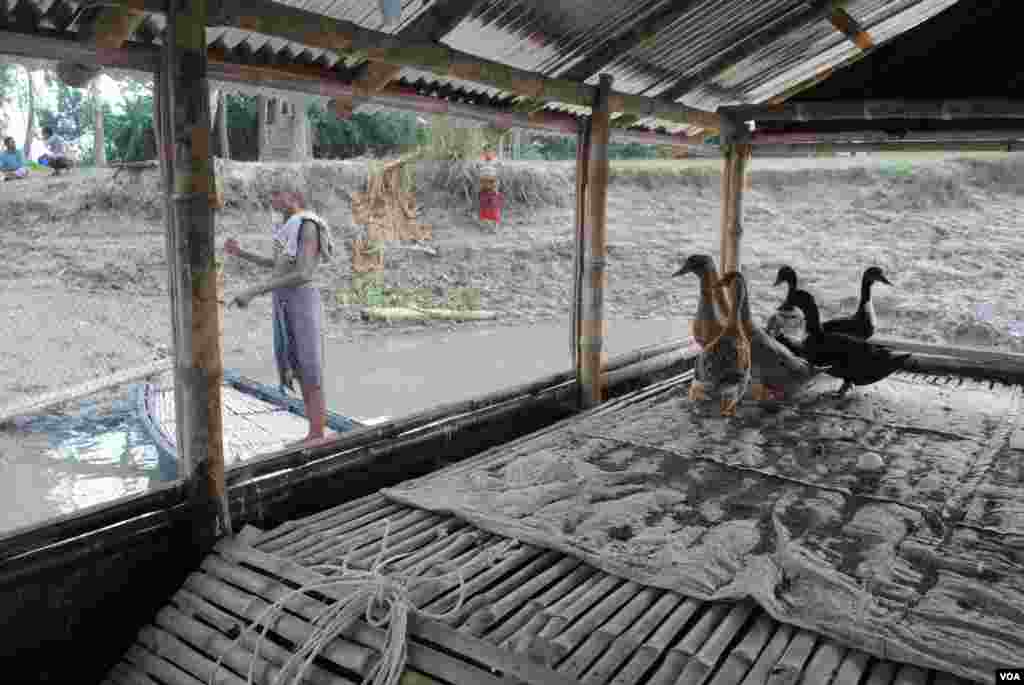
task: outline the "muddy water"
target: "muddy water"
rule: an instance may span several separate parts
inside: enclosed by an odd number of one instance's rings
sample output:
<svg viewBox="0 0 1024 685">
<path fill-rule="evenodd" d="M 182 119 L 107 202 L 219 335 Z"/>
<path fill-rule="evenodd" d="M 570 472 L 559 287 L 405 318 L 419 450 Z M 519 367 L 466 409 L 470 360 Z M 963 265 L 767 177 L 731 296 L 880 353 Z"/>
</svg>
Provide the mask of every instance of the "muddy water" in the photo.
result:
<svg viewBox="0 0 1024 685">
<path fill-rule="evenodd" d="M 427 332 L 351 343 L 326 342 L 325 379 L 328 407 L 340 413 L 368 420 L 401 416 L 442 403 L 458 401 L 569 369 L 570 365 L 569 328 L 567 322 L 520 327 Z M 0 533 L 147 490 L 160 482 L 156 450 L 135 417 L 130 387 L 126 386 L 107 397 L 64 407 L 61 411 L 23 421 L 0 432 Z M 687 335 L 688 319 L 610 322 L 605 346 L 609 356 Z M 269 385 L 278 383 L 269 339 L 265 350 L 247 360 L 225 357 L 225 366 Z"/>
<path fill-rule="evenodd" d="M 440 404 L 462 400 L 567 370 L 571 367 L 569 322 L 565 321 L 521 327 L 431 332 L 344 344 L 327 344 L 324 379 L 328 406 L 337 412 L 359 418 L 387 416 L 399 417 Z M 609 323 L 605 349 L 610 357 L 649 345 L 687 336 L 689 318 L 674 320 L 614 321 Z M 225 358 L 225 366 L 238 369 L 242 374 L 268 384 L 278 383 L 269 340 L 266 348 L 247 360 Z"/>
</svg>

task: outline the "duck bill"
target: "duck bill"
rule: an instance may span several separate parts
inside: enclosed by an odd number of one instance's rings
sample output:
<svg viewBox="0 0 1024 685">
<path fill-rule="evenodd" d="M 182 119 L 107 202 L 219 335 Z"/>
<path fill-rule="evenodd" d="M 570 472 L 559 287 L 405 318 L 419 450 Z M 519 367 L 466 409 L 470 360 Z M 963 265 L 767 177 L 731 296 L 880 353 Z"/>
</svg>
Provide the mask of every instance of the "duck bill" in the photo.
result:
<svg viewBox="0 0 1024 685">
<path fill-rule="evenodd" d="M 672 277 L 677 277 L 685 275 L 693 272 L 689 266 L 684 266 L 674 273 L 673 272 Z"/>
<path fill-rule="evenodd" d="M 892 286 L 892 283 L 883 275 L 879 275 L 876 280 L 887 285 Z"/>
</svg>

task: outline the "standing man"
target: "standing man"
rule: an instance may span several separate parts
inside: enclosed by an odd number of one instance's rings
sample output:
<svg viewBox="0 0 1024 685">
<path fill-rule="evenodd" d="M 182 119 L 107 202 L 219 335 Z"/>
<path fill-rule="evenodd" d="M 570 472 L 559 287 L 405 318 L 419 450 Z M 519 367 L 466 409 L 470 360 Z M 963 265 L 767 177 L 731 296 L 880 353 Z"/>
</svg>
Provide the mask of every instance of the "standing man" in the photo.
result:
<svg viewBox="0 0 1024 685">
<path fill-rule="evenodd" d="M 25 178 L 29 172 L 24 158 L 21 152 L 17 147 L 13 138 L 8 136 L 4 138 L 4 149 L 0 154 L 0 171 L 3 175 L 3 180 L 6 181 Z"/>
<path fill-rule="evenodd" d="M 271 207 L 282 214 L 283 223 L 273 228 L 274 258 L 270 259 L 242 250 L 238 241 L 232 238 L 225 242 L 225 252 L 272 270 L 273 276 L 263 283 L 245 290 L 230 301 L 229 306 L 246 307 L 253 298 L 268 293 L 272 294 L 274 349 L 282 390 L 293 387 L 293 379 L 298 380 L 303 396 L 305 412 L 310 424 L 309 432 L 302 442 L 309 444 L 325 438 L 326 406 L 323 391 L 323 312 L 320 292 L 313 282 L 317 267 L 322 261 L 330 261 L 333 253 L 330 231 L 326 221 L 306 209 L 306 200 L 302 193 L 281 191 L 271 195 Z"/>
</svg>

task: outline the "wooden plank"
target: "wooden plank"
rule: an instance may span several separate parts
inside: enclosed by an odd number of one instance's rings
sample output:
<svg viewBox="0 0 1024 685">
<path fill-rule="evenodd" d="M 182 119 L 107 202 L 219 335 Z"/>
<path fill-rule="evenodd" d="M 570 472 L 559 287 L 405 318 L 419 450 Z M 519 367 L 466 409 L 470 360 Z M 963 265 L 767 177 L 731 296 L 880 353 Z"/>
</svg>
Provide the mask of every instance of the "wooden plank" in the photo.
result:
<svg viewBox="0 0 1024 685">
<path fill-rule="evenodd" d="M 589 121 L 589 135 L 588 176 L 586 192 L 587 209 L 583 233 L 584 244 L 589 246 L 589 258 L 586 263 L 583 284 L 583 314 L 580 333 L 581 366 L 578 381 L 581 388 L 581 408 L 592 408 L 607 399 L 606 354 L 603 347 L 606 328 L 604 305 L 604 291 L 607 285 L 606 259 L 607 255 L 607 206 L 609 171 L 608 148 L 610 127 L 609 96 L 612 85 L 612 76 L 601 74 L 599 90 L 591 106 L 592 115 Z"/>
<path fill-rule="evenodd" d="M 799 679 L 801 673 L 810 656 L 813 649 L 818 640 L 818 635 L 801 629 L 791 640 L 786 650 L 773 668 L 768 681 L 769 685 L 795 685 Z"/>
<path fill-rule="evenodd" d="M 669 592 L 661 595 L 628 629 L 617 636 L 601 657 L 584 675 L 582 681 L 586 685 L 603 685 L 631 656 L 666 617 L 684 601 L 683 596 Z"/>
<path fill-rule="evenodd" d="M 663 664 L 649 681 L 650 685 L 669 685 L 676 682 L 682 675 L 688 663 L 698 652 L 708 638 L 732 609 L 730 605 L 722 603 L 709 604 L 706 611 L 692 628 L 684 634 L 681 640 L 666 652 Z"/>
<path fill-rule="evenodd" d="M 268 552 L 273 551 L 289 541 L 300 538 L 307 534 L 308 530 L 329 526 L 328 522 L 350 511 L 363 507 L 373 508 L 385 498 L 379 493 L 372 493 L 363 497 L 348 501 L 336 506 L 324 510 L 312 515 L 297 519 L 291 519 L 268 531 L 264 535 L 254 546 Z"/>
<path fill-rule="evenodd" d="M 489 673 L 420 645 L 416 640 L 409 640 L 408 658 L 411 665 L 455 683 L 498 685 L 501 681 Z M 218 552 L 230 559 L 259 567 L 261 571 L 299 585 L 323 584 L 328 578 L 283 559 L 276 558 L 232 541 L 224 541 L 218 545 Z M 465 653 L 471 643 L 476 654 L 489 654 L 496 667 L 502 664 L 506 670 L 509 666 L 502 661 L 509 655 L 481 640 L 474 640 L 436 621 L 423 621 L 411 614 L 409 626 L 411 635 L 424 638 L 455 653 Z M 384 646 L 385 632 L 359 620 L 352 632 L 355 639 L 378 650 Z M 318 591 L 334 600 L 344 597 L 346 591 L 328 586 L 321 586 Z M 285 592 L 283 585 L 271 583 L 269 579 L 262 584 L 261 596 L 267 597 L 267 593 Z M 520 660 L 519 669 L 533 669 L 525 660 Z M 303 610 L 297 601 L 293 608 L 300 613 L 314 611 L 310 609 Z M 235 570 L 233 578 L 244 577 L 248 572 Z M 544 682 L 569 684 L 567 682 L 550 679 Z"/>
<path fill-rule="evenodd" d="M 794 634 L 795 629 L 785 624 L 779 624 L 768 644 L 761 652 L 757 660 L 740 685 L 763 685 L 767 682 L 771 672 L 787 648 Z"/>
<path fill-rule="evenodd" d="M 687 598 L 677 606 L 663 624 L 644 642 L 631 659 L 612 681 L 612 685 L 633 685 L 639 682 L 642 677 L 666 650 L 677 635 L 701 607 L 702 603 L 691 598 Z"/>
<path fill-rule="evenodd" d="M 575 622 L 550 642 L 550 658 L 555 663 L 563 661 L 591 634 L 603 623 L 641 591 L 642 586 L 632 581 L 626 581 L 607 597 L 603 598 L 585 613 Z M 577 677 L 591 664 L 591 657 L 596 657 L 596 654 L 582 655 L 578 661 L 566 661 L 559 665 L 559 670 Z"/>
<path fill-rule="evenodd" d="M 146 625 L 139 633 L 139 641 L 154 653 L 194 674 L 210 685 L 246 685 L 246 681 L 238 675 L 226 668 L 218 668 L 216 663 L 181 640 L 163 630 Z"/>
<path fill-rule="evenodd" d="M 156 678 L 165 685 L 209 685 L 187 673 L 177 666 L 136 644 L 129 649 L 125 656 L 126 660 L 133 664 L 140 670 Z"/>
<path fill-rule="evenodd" d="M 838 670 L 834 679 L 834 685 L 857 685 L 861 682 L 869 660 L 871 659 L 866 653 L 854 650 L 850 650 L 845 656 Z"/>
<path fill-rule="evenodd" d="M 867 100 L 839 100 L 806 102 L 775 105 L 745 105 L 722 107 L 721 111 L 739 121 L 778 122 L 809 122 L 842 120 L 859 121 L 874 119 L 921 119 L 942 121 L 968 119 L 1024 119 L 1024 101 L 1007 98 L 978 98 L 957 100 L 905 100 L 889 99 Z"/>
<path fill-rule="evenodd" d="M 830 640 L 825 640 L 811 658 L 804 672 L 801 682 L 807 685 L 813 685 L 817 683 L 830 683 L 840 666 L 847 652 L 847 648 Z"/>
<path fill-rule="evenodd" d="M 223 286 L 216 263 L 215 224 L 211 198 L 215 196 L 210 140 L 210 126 L 205 31 L 208 18 L 206 0 L 191 0 L 183 5 L 167 4 L 167 30 L 164 47 L 164 85 L 170 125 L 161 131 L 165 148 L 174 149 L 173 164 L 167 165 L 168 179 L 164 194 L 172 210 L 167 215 L 167 233 L 176 236 L 168 261 L 176 294 L 174 303 L 176 367 L 175 373 L 177 424 L 177 449 L 193 509 L 194 539 L 199 550 L 208 549 L 221 534 L 231 534 L 230 512 L 226 493 L 221 394 L 223 380 L 221 291 Z"/>
<path fill-rule="evenodd" d="M 50 392 L 30 399 L 11 404 L 0 409 L 0 424 L 7 422 L 18 416 L 27 416 L 38 413 L 53 406 L 85 397 L 111 387 L 162 373 L 174 367 L 172 360 L 159 360 L 100 378 L 94 379 L 72 387 Z"/>
<path fill-rule="evenodd" d="M 739 633 L 756 607 L 752 602 L 741 602 L 734 605 L 728 614 L 686 666 L 681 677 L 684 682 L 702 683 L 709 677 L 723 657 L 728 646 Z"/>
<path fill-rule="evenodd" d="M 595 569 L 585 564 L 580 564 L 570 573 L 554 584 L 539 596 L 524 603 L 515 614 L 495 629 L 486 634 L 485 639 L 511 651 L 516 651 L 515 646 L 522 635 L 528 640 L 538 633 L 546 621 L 542 612 L 570 593 L 572 589 L 579 586 L 595 573 Z"/>
<path fill-rule="evenodd" d="M 199 596 L 185 589 L 181 589 L 171 600 L 182 614 L 204 624 L 213 625 L 234 644 L 235 637 L 239 638 L 238 643 L 255 656 L 257 648 L 260 655 L 278 667 L 283 667 L 292 656 L 292 652 L 270 640 L 260 640 L 259 631 L 242 632 L 245 622 L 240 623 L 237 618 L 220 609 Z M 332 673 L 315 663 L 306 670 L 305 679 L 312 685 L 360 685 L 355 681 Z"/>
<path fill-rule="evenodd" d="M 582 679 L 584 673 L 590 672 L 600 657 L 605 654 L 613 642 L 654 600 L 658 591 L 641 586 L 640 592 L 636 593 L 629 601 L 587 636 L 581 645 L 559 666 L 559 670 L 576 679 Z M 586 616 L 581 623 L 587 622 Z"/>
<path fill-rule="evenodd" d="M 747 632 L 740 643 L 731 651 L 725 661 L 716 674 L 710 685 L 738 685 L 753 666 L 761 652 L 768 643 L 776 627 L 775 621 L 767 613 L 761 613 Z"/>
</svg>

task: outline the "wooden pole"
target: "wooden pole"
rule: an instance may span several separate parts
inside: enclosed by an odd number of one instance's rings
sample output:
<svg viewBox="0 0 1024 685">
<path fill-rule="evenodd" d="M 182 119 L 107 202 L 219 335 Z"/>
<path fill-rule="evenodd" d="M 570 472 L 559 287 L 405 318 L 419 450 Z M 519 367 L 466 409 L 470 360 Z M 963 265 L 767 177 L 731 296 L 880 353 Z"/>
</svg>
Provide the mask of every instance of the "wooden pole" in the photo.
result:
<svg viewBox="0 0 1024 685">
<path fill-rule="evenodd" d="M 742 205 L 743 191 L 746 181 L 747 163 L 751 155 L 751 145 L 747 143 L 728 143 L 723 146 L 724 159 L 722 179 L 721 262 L 721 275 L 741 268 L 740 255 L 742 232 Z M 735 303 L 735 284 L 729 298 L 730 304 Z"/>
<path fill-rule="evenodd" d="M 580 122 L 577 138 L 576 165 L 575 171 L 576 189 L 575 226 L 573 285 L 573 297 L 571 305 L 571 350 L 572 366 L 578 382 L 582 377 L 582 324 L 584 308 L 583 301 L 584 256 L 587 246 L 584 236 L 584 230 L 587 209 L 586 194 L 589 169 L 590 133 L 589 119 Z"/>
<path fill-rule="evenodd" d="M 199 551 L 205 554 L 218 536 L 231 533 L 224 472 L 221 390 L 223 371 L 221 352 L 221 313 L 215 250 L 214 183 L 210 141 L 209 87 L 206 75 L 206 54 L 205 33 L 207 0 L 183 0 L 182 4 L 168 3 L 167 37 L 165 41 L 164 103 L 164 140 L 170 154 L 165 170 L 169 205 L 169 242 L 173 248 L 168 260 L 172 267 L 176 365 L 175 370 L 176 399 L 180 404 L 177 426 L 177 445 L 194 517 L 194 537 Z"/>
<path fill-rule="evenodd" d="M 264 153 L 267 147 L 266 139 L 268 135 L 267 117 L 268 115 L 268 101 L 266 96 L 258 94 L 256 111 L 257 115 L 257 161 L 262 161 L 264 158 Z"/>
<path fill-rule="evenodd" d="M 589 155 L 585 207 L 584 242 L 589 246 L 583 284 L 584 304 L 580 347 L 582 354 L 581 379 L 583 409 L 595 406 L 606 398 L 607 380 L 604 370 L 607 361 L 603 346 L 606 329 L 604 314 L 604 290 L 606 283 L 607 215 L 607 195 L 609 174 L 608 147 L 610 128 L 609 96 L 613 77 L 602 73 L 590 121 Z"/>
<path fill-rule="evenodd" d="M 98 79 L 94 79 L 91 84 L 91 93 L 94 109 L 94 163 L 96 167 L 107 167 L 107 162 L 105 149 L 104 122 L 104 118 L 103 105 L 100 98 L 100 93 L 98 83 Z"/>
<path fill-rule="evenodd" d="M 221 156 L 224 159 L 231 159 L 230 148 L 230 143 L 227 122 L 227 95 L 222 89 L 219 95 L 217 122 Z"/>
</svg>

